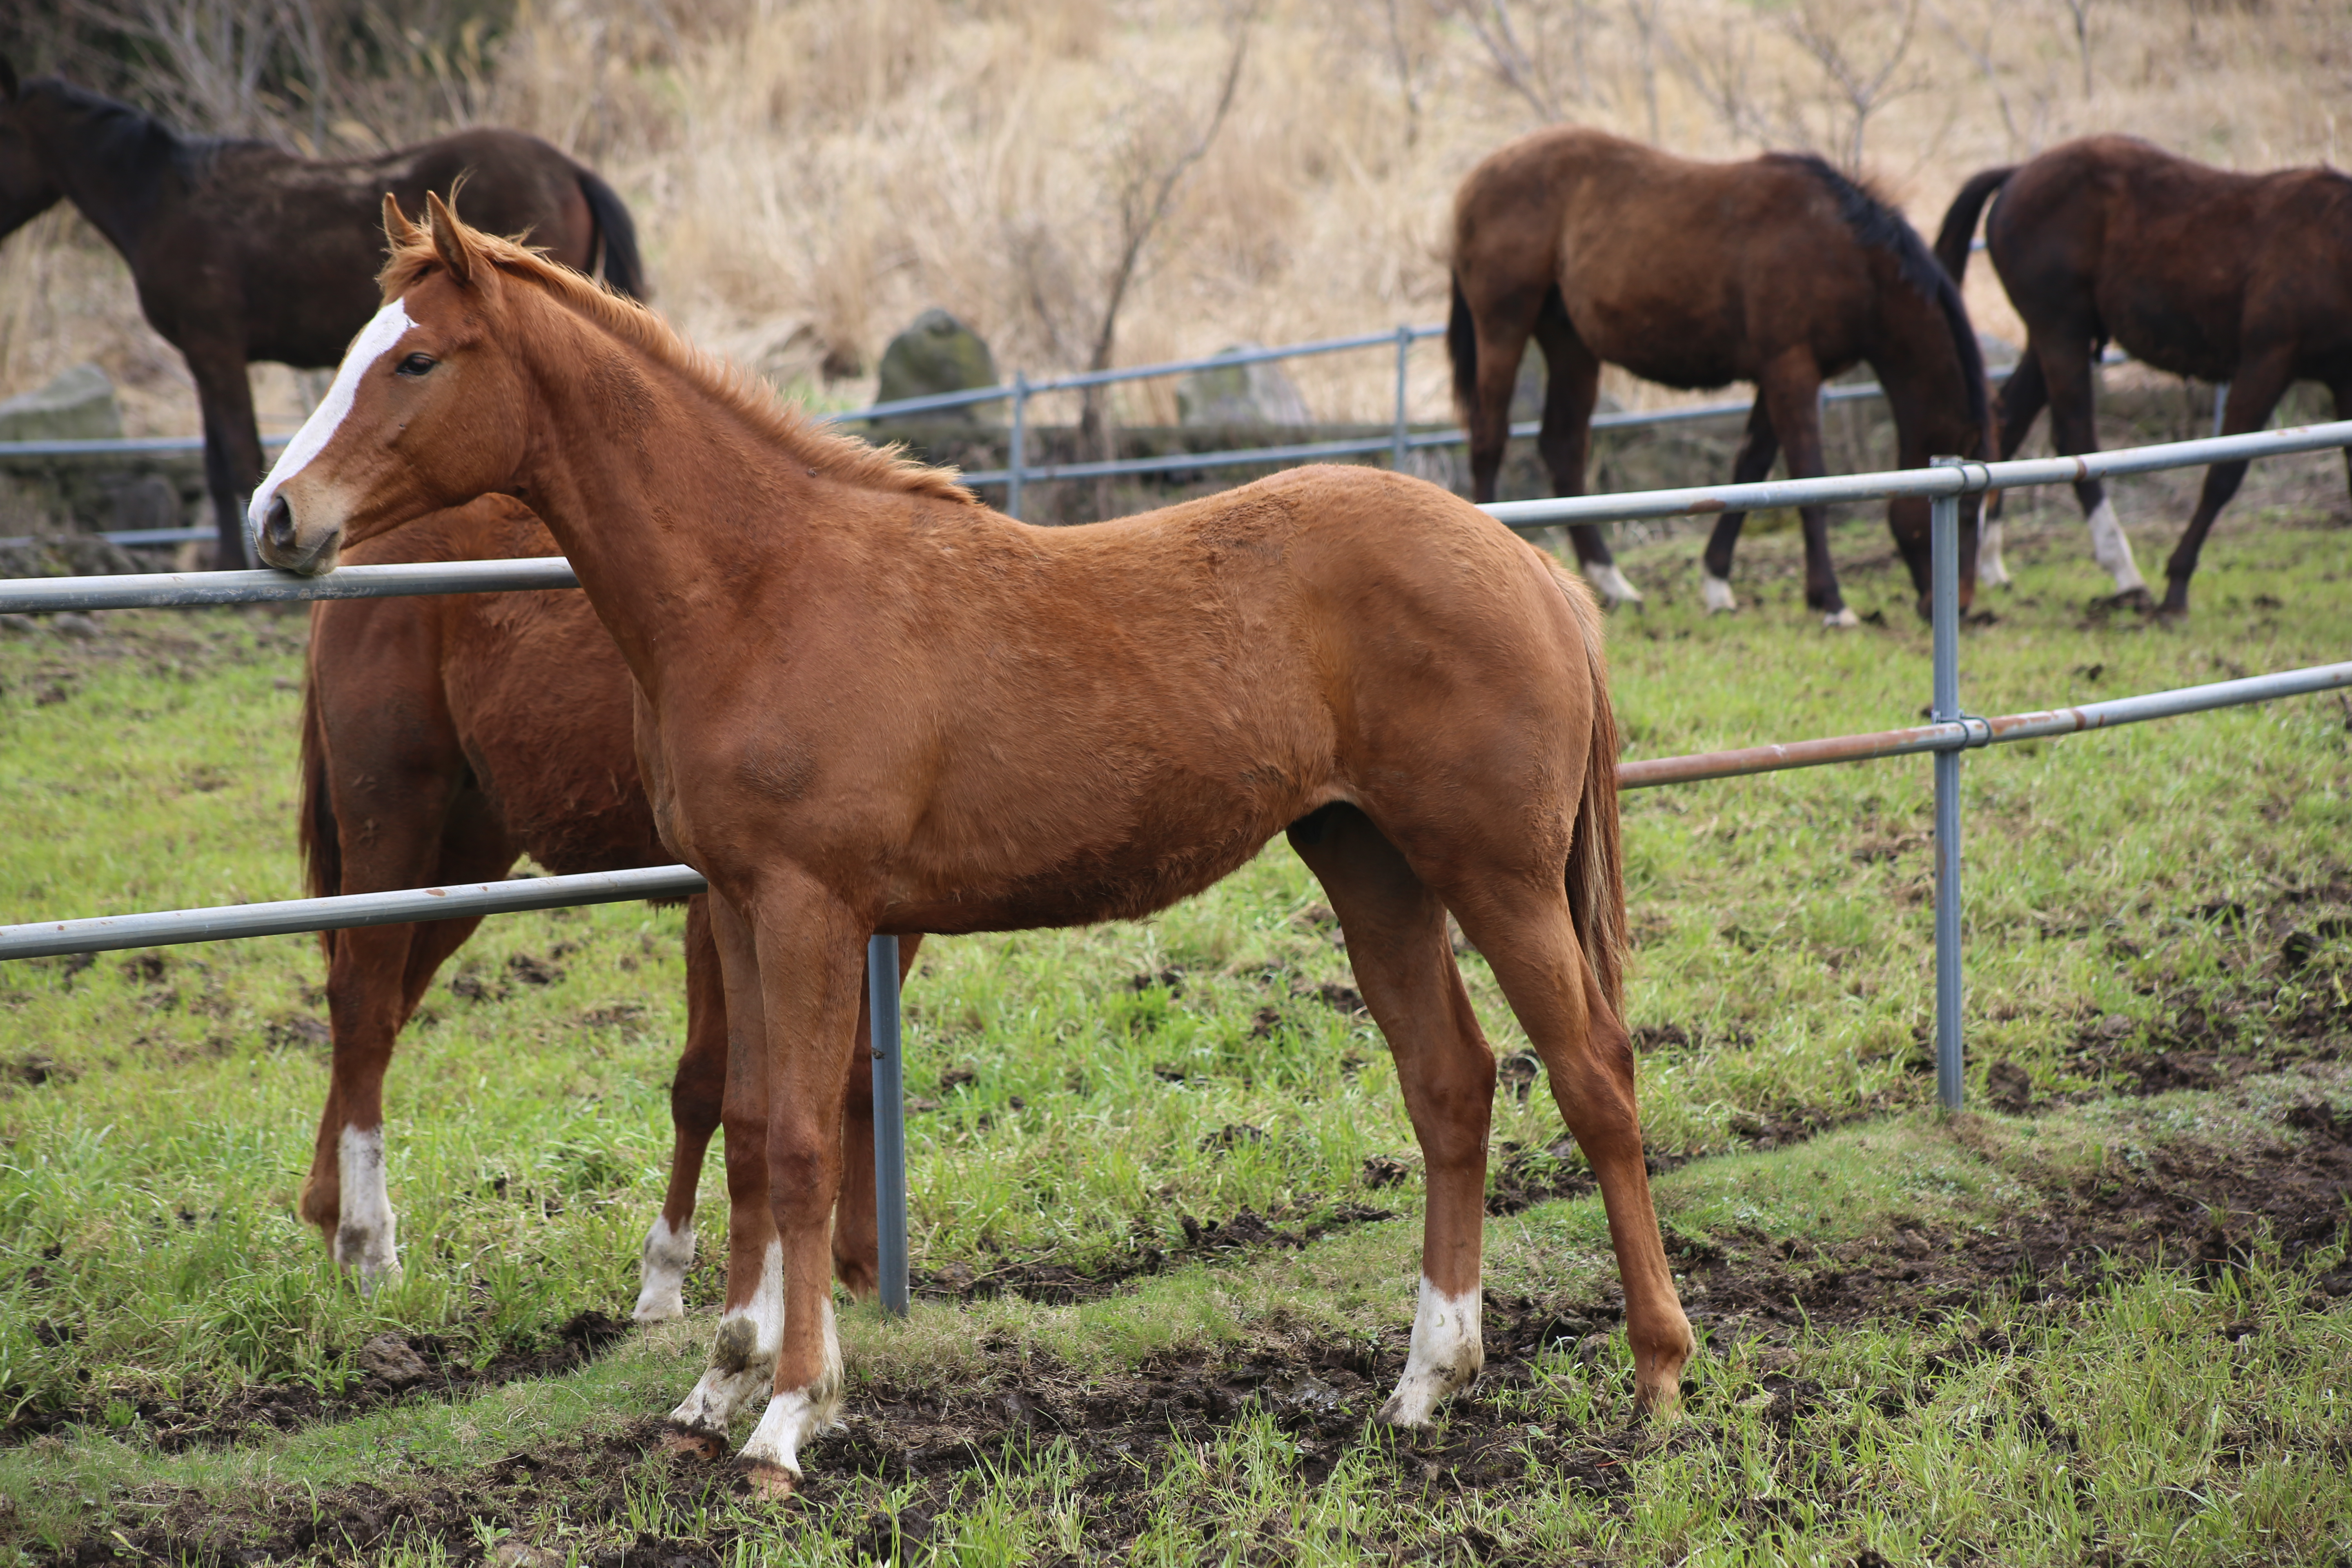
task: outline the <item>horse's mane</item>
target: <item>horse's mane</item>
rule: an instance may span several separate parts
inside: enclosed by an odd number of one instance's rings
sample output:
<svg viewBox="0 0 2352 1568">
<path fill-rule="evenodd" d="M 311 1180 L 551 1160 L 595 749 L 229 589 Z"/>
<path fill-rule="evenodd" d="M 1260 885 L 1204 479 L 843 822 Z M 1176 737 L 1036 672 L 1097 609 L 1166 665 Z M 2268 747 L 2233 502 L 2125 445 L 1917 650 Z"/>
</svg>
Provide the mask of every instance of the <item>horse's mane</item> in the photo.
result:
<svg viewBox="0 0 2352 1568">
<path fill-rule="evenodd" d="M 478 258 L 554 294 L 559 300 L 654 361 L 679 374 L 794 453 L 808 468 L 864 486 L 975 505 L 978 500 L 959 482 L 955 470 L 907 458 L 898 446 L 880 447 L 823 427 L 746 371 L 688 342 L 651 310 L 523 245 L 468 227 L 464 230 Z M 386 301 L 404 292 L 442 262 L 427 231 L 420 226 L 409 239 L 396 241 L 378 279 Z"/>
<path fill-rule="evenodd" d="M 1841 217 L 1860 245 L 1892 255 L 1906 282 L 1938 308 L 1949 330 L 1964 379 L 1970 420 L 1981 433 L 1989 428 L 1990 414 L 1981 350 L 1955 284 L 1915 227 L 1899 212 L 1866 186 L 1839 172 L 1815 153 L 1770 153 L 1762 161 L 1801 168 L 1821 184 L 1836 201 Z"/>
</svg>

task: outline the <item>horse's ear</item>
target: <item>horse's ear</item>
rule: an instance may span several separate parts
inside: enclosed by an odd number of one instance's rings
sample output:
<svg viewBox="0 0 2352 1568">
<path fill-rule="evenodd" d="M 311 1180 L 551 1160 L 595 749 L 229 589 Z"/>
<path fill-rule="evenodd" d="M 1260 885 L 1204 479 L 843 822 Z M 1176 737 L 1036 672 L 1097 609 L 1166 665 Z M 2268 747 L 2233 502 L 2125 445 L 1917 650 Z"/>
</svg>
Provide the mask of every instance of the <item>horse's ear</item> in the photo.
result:
<svg viewBox="0 0 2352 1568">
<path fill-rule="evenodd" d="M 449 208 L 436 193 L 427 192 L 426 199 L 432 238 L 437 254 L 456 281 L 462 285 L 470 284 L 475 256 L 470 239 Z"/>
<path fill-rule="evenodd" d="M 19 83 L 12 64 L 5 56 L 0 56 L 0 98 L 12 101 L 18 96 Z"/>
<path fill-rule="evenodd" d="M 383 202 L 383 218 L 385 234 L 391 247 L 395 251 L 415 243 L 423 237 L 423 231 L 405 216 L 393 193 L 386 191 Z"/>
</svg>

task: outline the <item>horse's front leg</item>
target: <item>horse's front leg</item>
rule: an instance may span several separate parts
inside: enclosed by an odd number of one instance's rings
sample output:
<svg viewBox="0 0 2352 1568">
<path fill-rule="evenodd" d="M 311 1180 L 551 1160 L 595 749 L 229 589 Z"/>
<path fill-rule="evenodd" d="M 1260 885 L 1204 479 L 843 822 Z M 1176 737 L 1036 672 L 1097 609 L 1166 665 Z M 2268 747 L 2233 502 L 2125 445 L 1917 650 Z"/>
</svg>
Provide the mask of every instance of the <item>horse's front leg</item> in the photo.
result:
<svg viewBox="0 0 2352 1568">
<path fill-rule="evenodd" d="M 215 568 L 225 570 L 243 569 L 252 564 L 247 541 L 245 507 L 263 474 L 262 452 L 242 343 L 194 341 L 180 345 L 197 388 L 204 432 L 205 479 L 214 506 L 216 529 Z"/>
<path fill-rule="evenodd" d="M 770 1405 L 742 1452 L 762 1490 L 783 1492 L 801 1477 L 800 1449 L 814 1434 L 835 1423 L 844 1373 L 833 1310 L 831 1226 L 843 1180 L 842 1131 L 846 1073 L 852 1058 L 869 923 L 824 888 L 788 869 L 768 873 L 753 914 L 767 1046 L 766 1171 L 769 1200 L 780 1247 L 783 1316 Z"/>
<path fill-rule="evenodd" d="M 727 1040 L 721 1112 L 729 1201 L 729 1263 L 724 1302 L 709 1366 L 684 1401 L 669 1415 L 687 1447 L 715 1456 L 725 1451 L 729 1423 L 740 1405 L 769 1385 L 781 1342 L 783 1315 L 782 1255 L 770 1205 L 766 1148 L 769 1056 L 757 946 L 751 924 L 730 901 L 714 891 L 707 900 L 709 931 L 719 962 Z"/>
</svg>

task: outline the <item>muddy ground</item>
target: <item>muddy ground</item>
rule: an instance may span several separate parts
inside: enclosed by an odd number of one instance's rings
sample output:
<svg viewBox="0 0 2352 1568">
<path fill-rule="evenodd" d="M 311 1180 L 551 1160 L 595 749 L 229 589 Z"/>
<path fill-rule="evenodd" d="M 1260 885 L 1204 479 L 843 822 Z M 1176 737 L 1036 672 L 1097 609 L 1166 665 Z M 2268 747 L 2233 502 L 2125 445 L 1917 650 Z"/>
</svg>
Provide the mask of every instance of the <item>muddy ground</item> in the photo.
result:
<svg viewBox="0 0 2352 1568">
<path fill-rule="evenodd" d="M 1066 1439 L 1085 1470 L 1087 1555 L 1116 1553 L 1130 1543 L 1149 1514 L 1159 1459 L 1244 1418 L 1266 1413 L 1296 1445 L 1303 1480 L 1318 1482 L 1348 1453 L 1370 1447 L 1398 1486 L 1446 1497 L 1528 1489 L 1532 1460 L 1547 1487 L 1576 1486 L 1607 1498 L 1628 1489 L 1626 1461 L 1649 1440 L 1638 1424 L 1538 1436 L 1500 1397 L 1532 1382 L 1545 1353 L 1593 1358 L 1622 1311 L 1613 1287 L 1596 1299 L 1487 1297 L 1486 1373 L 1434 1433 L 1395 1435 L 1368 1423 L 1403 1365 L 1409 1331 L 1401 1321 L 1370 1342 L 1339 1344 L 1271 1334 L 1219 1353 L 1161 1357 L 1119 1377 L 1082 1376 L 1044 1356 L 1005 1357 L 1002 1374 L 950 1387 L 866 1385 L 853 1398 L 846 1427 L 814 1445 L 798 1508 L 830 1512 L 869 1508 L 870 1480 L 911 1489 L 895 1521 L 872 1512 L 856 1524 L 873 1553 L 926 1543 L 975 1467 L 1033 1444 Z M 2352 1180 L 2352 1125 L 2316 1097 L 2289 1111 L 2281 1136 L 2259 1148 L 2154 1153 L 2140 1170 L 2043 1194 L 2043 1204 L 1994 1235 L 1909 1228 L 1867 1241 L 1825 1248 L 1733 1233 L 1683 1244 L 1678 1260 L 1693 1320 L 1717 1342 L 1785 1342 L 1800 1330 L 1875 1319 L 1938 1322 L 2000 1295 L 2056 1317 L 2116 1271 L 2184 1265 L 2209 1275 L 2238 1268 L 2262 1244 L 2290 1263 L 2336 1240 Z M 627 1479 L 661 1449 L 662 1425 L 651 1417 L 609 1440 L 556 1445 L 405 1492 L 362 1485 L 312 1500 L 257 1499 L 250 1513 L 233 1518 L 190 1494 L 154 1510 L 153 1522 L 50 1561 L 239 1563 L 433 1542 L 457 1563 L 483 1561 L 481 1521 L 496 1538 L 557 1500 L 574 1526 L 601 1521 L 625 1537 Z M 1894 1415 L 1978 1357 L 2014 1349 L 2006 1335 L 1955 1329 L 1949 1340 L 1920 1355 L 1909 1385 L 1883 1388 L 1873 1402 Z M 675 1568 L 719 1563 L 729 1538 L 634 1539 L 590 1556 L 598 1568 Z M 746 1483 L 724 1463 L 665 1456 L 671 1492 L 743 1494 Z M 1801 1379 L 1767 1376 L 1774 1424 L 1791 1424 L 1820 1394 Z M 2352 1297 L 2352 1264 L 2315 1282 L 2315 1306 Z M 1707 1431 L 1711 1414 L 1695 1388 L 1690 1418 L 1669 1442 Z M 394 1391 L 394 1397 L 446 1397 L 471 1385 L 455 1382 Z M 604 1337 L 601 1323 L 567 1342 L 576 1364 Z M 331 1417 L 383 1403 L 366 1390 Z M 219 1427 L 231 1418 L 226 1407 L 189 1419 Z M 1290 1239 L 1252 1236 L 1252 1248 Z"/>
</svg>

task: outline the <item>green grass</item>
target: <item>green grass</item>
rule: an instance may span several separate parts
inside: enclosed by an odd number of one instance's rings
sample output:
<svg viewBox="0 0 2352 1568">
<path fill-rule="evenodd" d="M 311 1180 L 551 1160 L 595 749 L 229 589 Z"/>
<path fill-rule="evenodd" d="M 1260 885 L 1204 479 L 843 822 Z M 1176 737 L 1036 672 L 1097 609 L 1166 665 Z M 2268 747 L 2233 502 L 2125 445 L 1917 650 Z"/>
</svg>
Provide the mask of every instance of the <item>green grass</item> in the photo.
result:
<svg viewBox="0 0 2352 1568">
<path fill-rule="evenodd" d="M 630 1341 L 586 1370 L 183 1455 L 160 1454 L 135 1410 L 260 1383 L 342 1388 L 357 1345 L 383 1328 L 438 1335 L 474 1365 L 538 1345 L 583 1308 L 625 1313 L 667 1153 L 667 1076 L 684 1027 L 677 913 L 609 906 L 491 921 L 436 984 L 388 1080 L 391 1181 L 407 1270 L 397 1290 L 360 1297 L 291 1213 L 324 1085 L 317 947 L 295 938 L 0 966 L 0 1382 L 16 1411 L 78 1411 L 82 1425 L 0 1452 L 0 1540 L 45 1552 L 189 1488 L 223 1504 L 481 1467 L 523 1446 L 614 1431 L 675 1401 L 702 1353 L 700 1325 Z M 2315 925 L 2352 886 L 2352 738 L 2344 704 L 2321 697 L 1971 755 L 1966 763 L 1970 1068 L 2007 1059 L 2075 1110 L 1964 1142 L 1935 1122 L 1921 1055 L 1931 996 L 1927 759 L 1630 794 L 1624 800 L 1644 1124 L 1653 1150 L 1688 1163 L 1660 1180 L 1661 1214 L 1682 1236 L 1869 1243 L 1904 1217 L 1977 1226 L 2098 1170 L 2112 1148 L 2223 1142 L 2267 1078 L 2222 1094 L 2115 1101 L 2123 1060 L 2189 1042 L 2250 1060 L 2294 1037 L 2294 1020 L 2343 1016 L 2352 943 L 2332 938 L 2292 973 L 2275 956 L 2286 924 Z M 1691 1423 L 1624 1439 L 1630 1489 L 1426 1485 L 1410 1444 L 1355 1443 L 1308 1486 L 1292 1438 L 1257 1416 L 1153 1457 L 1132 1561 L 1204 1561 L 1252 1541 L 1286 1559 L 1356 1561 L 1366 1552 L 1624 1561 L 1772 1561 L 1874 1549 L 1893 1561 L 2323 1561 L 2346 1549 L 2344 1313 L 2314 1310 L 2292 1269 L 2262 1264 L 2219 1285 L 2139 1272 L 2061 1319 L 1996 1300 L 1981 1310 L 2015 1342 L 1889 1413 L 1870 1402 L 1954 1331 L 1889 1321 L 1770 1346 L 1712 1344 Z M 1414 1148 L 1378 1035 L 1318 994 L 1350 980 L 1307 873 L 1279 842 L 1227 884 L 1148 923 L 935 942 L 908 989 L 911 1176 L 918 1268 L 1115 1265 L 1246 1207 L 1297 1227 L 1367 1202 L 1401 1211 L 1298 1251 L 1160 1275 L 1084 1307 L 922 1304 L 908 1326 L 847 1317 L 859 1386 L 979 1380 L 1017 1351 L 1104 1379 L 1157 1358 L 1307 1334 L 1369 1343 L 1409 1317 L 1417 1188 L 1369 1189 L 1363 1163 Z M 102 641 L 0 640 L 0 919 L 16 921 L 299 895 L 291 822 L 299 618 L 163 612 L 110 616 Z M 1886 626 L 1825 637 L 1795 598 L 1790 537 L 1743 546 L 1748 610 L 1727 622 L 1698 614 L 1691 542 L 1627 552 L 1652 605 L 1612 623 L 1612 678 L 1634 756 L 1911 723 L 1926 699 L 1927 643 L 1874 522 L 1839 531 L 1850 596 Z M 2011 540 L 2016 585 L 1963 643 L 1963 700 L 1994 713 L 2343 658 L 2352 531 L 2248 506 L 2216 533 L 2185 626 L 2084 618 L 2101 582 L 2076 524 Z M 1071 1548 L 1084 1466 L 1045 1437 L 964 1478 L 931 1537 L 956 1562 L 1020 1561 Z M 1614 1275 L 1589 1199 L 1491 1221 L 1493 1289 L 1591 1299 Z M 1626 1431 L 1622 1368 L 1561 1362 L 1518 1398 L 1532 1426 Z M 732 1508 L 645 1460 L 642 1507 L 662 1532 L 733 1541 Z M 835 1561 L 888 1489 L 846 1482 L 839 1508 L 763 1534 L 787 1556 Z M 1542 1089 L 1496 1101 L 1496 1139 L 1532 1151 L 1563 1135 Z M 1524 1047 L 1480 962 L 1464 967 L 1498 1054 Z M 1782 1426 L 1759 1404 L 1766 1376 L 1800 1377 L 1822 1393 Z M 544 986 L 512 978 L 524 952 L 562 972 Z M 715 1160 L 704 1184 L 705 1258 L 719 1194 Z M 1797 1148 L 1753 1147 L 1853 1122 Z M 2072 1434 L 2062 1456 L 2032 1409 Z"/>
</svg>

